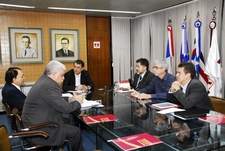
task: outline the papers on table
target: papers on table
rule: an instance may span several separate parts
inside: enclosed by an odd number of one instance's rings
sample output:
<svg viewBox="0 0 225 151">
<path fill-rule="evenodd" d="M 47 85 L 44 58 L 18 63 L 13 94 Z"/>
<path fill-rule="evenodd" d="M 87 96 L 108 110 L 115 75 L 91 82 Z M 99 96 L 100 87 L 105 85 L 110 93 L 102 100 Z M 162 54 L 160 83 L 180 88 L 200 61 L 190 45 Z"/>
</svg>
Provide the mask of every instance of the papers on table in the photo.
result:
<svg viewBox="0 0 225 151">
<path fill-rule="evenodd" d="M 88 92 L 85 90 L 77 90 L 75 91 L 68 91 L 66 92 L 79 94 L 86 93 Z"/>
<path fill-rule="evenodd" d="M 200 117 L 199 120 L 200 120 L 214 124 L 218 125 L 225 124 L 225 114 L 217 114 L 213 115 L 209 115 L 204 117 Z"/>
<path fill-rule="evenodd" d="M 90 116 L 83 117 L 83 118 L 87 125 L 88 124 L 101 123 L 113 121 L 117 121 L 118 119 L 115 115 L 111 114 L 106 114 L 104 115 Z"/>
<path fill-rule="evenodd" d="M 104 105 L 100 105 L 102 104 L 98 102 L 101 102 L 101 100 L 99 101 L 88 100 L 84 99 L 83 103 L 81 105 L 81 110 L 91 109 L 89 108 L 96 106 L 102 107 Z M 64 93 L 63 92 L 62 97 L 68 97 L 68 102 L 71 102 L 72 100 L 73 95 L 69 93 Z"/>
<path fill-rule="evenodd" d="M 162 110 L 170 108 L 177 108 L 178 106 L 179 105 L 172 103 L 168 102 L 164 102 L 162 103 L 158 103 L 150 105 L 152 106 L 150 107 L 155 108 L 159 110 Z"/>
<path fill-rule="evenodd" d="M 116 90 L 116 92 L 120 93 L 124 93 L 133 92 L 135 90 L 129 89 L 127 90 Z"/>
<path fill-rule="evenodd" d="M 81 110 L 91 109 L 90 108 L 95 106 L 102 105 L 100 103 L 96 101 L 88 100 L 84 99 L 83 103 L 81 105 Z"/>
<path fill-rule="evenodd" d="M 154 136 L 151 135 L 147 133 L 140 133 L 142 134 L 137 134 L 133 135 L 120 138 L 112 139 L 113 140 L 108 140 L 108 142 L 112 142 L 114 143 L 123 150 L 126 151 L 128 151 L 141 148 L 154 145 L 161 143 L 162 143 L 162 141 Z"/>
<path fill-rule="evenodd" d="M 156 113 L 164 114 L 173 113 L 179 111 L 185 111 L 185 109 L 175 108 L 170 108 L 162 110 L 161 110 Z"/>
<path fill-rule="evenodd" d="M 64 93 L 63 92 L 62 97 L 73 97 L 73 95 L 69 93 Z"/>
</svg>

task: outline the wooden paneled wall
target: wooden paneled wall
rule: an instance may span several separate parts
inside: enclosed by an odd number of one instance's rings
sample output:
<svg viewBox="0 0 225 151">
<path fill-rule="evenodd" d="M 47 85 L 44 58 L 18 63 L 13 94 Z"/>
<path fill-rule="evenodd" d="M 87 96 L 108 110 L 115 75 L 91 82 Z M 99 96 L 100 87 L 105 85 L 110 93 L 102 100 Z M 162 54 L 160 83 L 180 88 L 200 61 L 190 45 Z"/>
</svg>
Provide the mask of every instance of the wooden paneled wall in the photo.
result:
<svg viewBox="0 0 225 151">
<path fill-rule="evenodd" d="M 103 18 L 97 17 L 87 17 L 87 29 L 88 49 L 88 53 L 87 51 L 88 59 L 88 70 L 93 81 L 95 85 L 95 88 L 100 88 L 106 86 L 111 86 L 112 84 L 112 79 L 111 58 L 111 47 L 110 43 L 111 39 L 110 32 L 110 18 L 106 18 L 102 17 Z M 100 43 L 100 48 L 94 48 L 94 42 Z"/>
</svg>

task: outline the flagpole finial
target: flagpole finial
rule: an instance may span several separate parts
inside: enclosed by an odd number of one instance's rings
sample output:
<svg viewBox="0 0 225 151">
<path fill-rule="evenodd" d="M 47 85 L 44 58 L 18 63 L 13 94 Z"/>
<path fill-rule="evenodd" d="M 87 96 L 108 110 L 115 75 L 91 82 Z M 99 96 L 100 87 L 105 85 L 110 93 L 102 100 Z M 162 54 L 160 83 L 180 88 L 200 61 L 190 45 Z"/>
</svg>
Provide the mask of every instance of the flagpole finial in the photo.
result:
<svg viewBox="0 0 225 151">
<path fill-rule="evenodd" d="M 215 17 L 217 13 L 216 8 L 215 6 L 212 13 L 213 17 L 212 20 L 216 20 L 216 17 Z"/>
<path fill-rule="evenodd" d="M 184 21 L 185 23 L 187 18 L 185 14 L 184 19 Z"/>
<path fill-rule="evenodd" d="M 169 17 L 168 22 L 170 25 L 172 22 L 171 17 Z"/>
<path fill-rule="evenodd" d="M 196 15 L 198 19 L 200 16 L 200 14 L 198 10 L 197 12 L 197 15 Z"/>
</svg>

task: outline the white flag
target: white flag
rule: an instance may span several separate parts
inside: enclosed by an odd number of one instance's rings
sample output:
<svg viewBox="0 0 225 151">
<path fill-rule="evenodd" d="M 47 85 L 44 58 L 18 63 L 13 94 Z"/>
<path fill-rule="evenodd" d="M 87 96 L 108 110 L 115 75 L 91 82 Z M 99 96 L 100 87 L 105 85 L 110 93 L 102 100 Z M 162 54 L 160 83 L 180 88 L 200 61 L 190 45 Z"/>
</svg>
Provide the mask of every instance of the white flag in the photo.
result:
<svg viewBox="0 0 225 151">
<path fill-rule="evenodd" d="M 222 90 L 222 78 L 220 57 L 219 52 L 217 38 L 217 30 L 215 27 L 212 31 L 211 47 L 210 47 L 209 51 L 208 56 L 205 67 L 205 72 L 208 76 L 209 80 L 209 96 L 214 96 L 222 98 L 221 88 Z"/>
</svg>

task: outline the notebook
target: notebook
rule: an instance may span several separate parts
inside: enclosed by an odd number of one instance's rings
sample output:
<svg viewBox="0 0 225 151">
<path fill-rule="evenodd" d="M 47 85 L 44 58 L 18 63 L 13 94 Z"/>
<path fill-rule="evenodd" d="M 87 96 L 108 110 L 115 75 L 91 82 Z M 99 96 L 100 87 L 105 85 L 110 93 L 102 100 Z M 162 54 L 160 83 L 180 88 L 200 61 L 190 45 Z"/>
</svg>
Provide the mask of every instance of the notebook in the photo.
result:
<svg viewBox="0 0 225 151">
<path fill-rule="evenodd" d="M 194 118 L 203 117 L 201 116 L 206 116 L 206 112 L 198 110 L 193 109 L 189 109 L 185 111 L 180 111 L 174 112 L 174 115 L 177 117 L 181 117 L 187 119 Z"/>
</svg>

